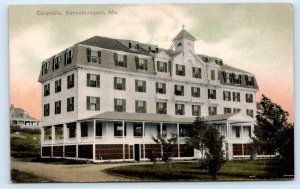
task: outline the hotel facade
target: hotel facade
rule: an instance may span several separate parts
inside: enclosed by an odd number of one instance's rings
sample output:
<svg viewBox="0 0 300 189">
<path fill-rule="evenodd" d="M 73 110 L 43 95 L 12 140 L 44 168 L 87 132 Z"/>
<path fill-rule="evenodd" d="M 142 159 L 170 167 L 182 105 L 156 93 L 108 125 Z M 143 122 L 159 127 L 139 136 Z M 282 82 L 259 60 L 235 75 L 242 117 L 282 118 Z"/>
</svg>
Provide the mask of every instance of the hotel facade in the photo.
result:
<svg viewBox="0 0 300 189">
<path fill-rule="evenodd" d="M 240 158 L 246 158 L 250 156 L 249 147 L 250 138 L 253 134 L 256 111 L 256 102 L 255 98 L 258 87 L 256 80 L 253 74 L 225 64 L 222 59 L 195 53 L 194 48 L 195 38 L 183 28 L 174 39 L 170 49 L 162 49 L 155 45 L 142 43 L 131 40 L 122 40 L 96 36 L 76 44 L 42 62 L 39 80 L 43 87 L 42 96 L 42 106 L 43 114 L 41 124 L 41 157 L 46 158 L 65 158 L 89 160 L 94 162 L 111 161 L 140 161 L 147 160 L 147 154 L 152 150 L 160 156 L 163 152 L 161 146 L 152 140 L 152 136 L 155 137 L 159 134 L 168 139 L 173 134 L 177 134 L 178 140 L 177 149 L 173 159 L 188 159 L 201 158 L 201 153 L 197 150 L 188 148 L 185 144 L 186 128 L 191 127 L 195 118 L 198 114 L 206 120 L 216 126 L 221 134 L 225 136 L 224 151 L 227 159 Z"/>
</svg>

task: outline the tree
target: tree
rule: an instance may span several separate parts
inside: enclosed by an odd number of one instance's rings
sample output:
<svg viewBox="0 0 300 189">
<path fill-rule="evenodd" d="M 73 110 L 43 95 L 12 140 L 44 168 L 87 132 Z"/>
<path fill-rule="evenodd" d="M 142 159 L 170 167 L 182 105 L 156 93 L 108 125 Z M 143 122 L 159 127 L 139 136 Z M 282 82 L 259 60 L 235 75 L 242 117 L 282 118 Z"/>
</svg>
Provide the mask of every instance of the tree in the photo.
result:
<svg viewBox="0 0 300 189">
<path fill-rule="evenodd" d="M 161 145 L 163 149 L 162 160 L 167 163 L 170 163 L 171 160 L 170 157 L 174 156 L 175 153 L 177 148 L 176 149 L 177 140 L 177 136 L 176 134 L 172 134 L 172 137 L 168 139 L 165 138 L 160 135 L 157 136 L 157 138 L 152 137 L 153 141 L 157 144 L 159 144 Z"/>
<path fill-rule="evenodd" d="M 225 161 L 224 160 L 224 152 L 222 148 L 223 147 L 224 137 L 220 135 L 219 131 L 212 125 L 204 121 L 204 119 L 197 116 L 190 130 L 188 130 L 188 137 L 186 138 L 186 142 L 188 146 L 191 146 L 201 151 L 204 155 L 204 159 L 203 163 L 205 168 L 208 169 L 209 174 L 211 175 L 213 180 L 216 180 L 216 176 L 222 165 Z"/>
<path fill-rule="evenodd" d="M 281 106 L 273 102 L 268 98 L 263 94 L 259 104 L 259 106 L 256 118 L 256 123 L 254 131 L 255 137 L 253 137 L 253 146 L 254 150 L 261 153 L 272 154 L 279 153 L 282 161 L 282 165 L 287 165 L 281 168 L 286 172 L 288 168 L 289 169 L 293 170 L 294 164 L 294 126 L 287 121 L 289 114 L 281 108 Z"/>
</svg>

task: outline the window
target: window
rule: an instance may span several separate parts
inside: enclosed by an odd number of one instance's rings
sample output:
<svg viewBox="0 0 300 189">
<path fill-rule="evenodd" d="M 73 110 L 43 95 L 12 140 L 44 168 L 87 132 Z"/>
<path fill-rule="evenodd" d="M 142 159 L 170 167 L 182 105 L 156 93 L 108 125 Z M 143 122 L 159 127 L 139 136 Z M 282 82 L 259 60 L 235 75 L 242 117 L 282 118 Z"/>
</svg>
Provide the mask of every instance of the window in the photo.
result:
<svg viewBox="0 0 300 189">
<path fill-rule="evenodd" d="M 143 128 L 141 123 L 134 123 L 133 126 L 134 130 L 133 133 L 134 137 L 142 137 L 143 135 Z"/>
<path fill-rule="evenodd" d="M 98 121 L 96 121 L 96 137 L 102 137 L 102 122 Z"/>
<path fill-rule="evenodd" d="M 177 47 L 181 47 L 182 45 L 183 44 L 179 42 L 178 44 L 177 42 Z"/>
<path fill-rule="evenodd" d="M 157 114 L 167 114 L 167 103 L 161 102 L 157 102 L 156 105 Z"/>
<path fill-rule="evenodd" d="M 76 136 L 76 122 L 72 122 L 74 123 L 67 123 L 67 127 L 69 131 L 69 138 L 75 138 Z"/>
<path fill-rule="evenodd" d="M 44 127 L 44 140 L 51 140 L 52 138 L 51 134 L 52 136 L 52 131 L 51 126 L 48 126 Z"/>
<path fill-rule="evenodd" d="M 185 113 L 185 108 L 184 104 L 175 104 L 175 115 L 184 115 Z"/>
<path fill-rule="evenodd" d="M 84 122 L 82 122 L 81 125 L 81 137 L 88 137 L 88 123 Z"/>
<path fill-rule="evenodd" d="M 254 117 L 253 110 L 251 109 L 246 109 L 246 114 L 251 117 Z"/>
<path fill-rule="evenodd" d="M 61 60 L 61 56 L 57 56 L 53 58 L 52 61 L 53 65 L 52 63 L 52 69 L 53 71 L 59 69 Z"/>
<path fill-rule="evenodd" d="M 162 94 L 166 94 L 166 83 L 164 83 L 156 82 L 156 93 Z"/>
<path fill-rule="evenodd" d="M 87 96 L 87 110 L 98 111 L 100 110 L 100 97 Z"/>
<path fill-rule="evenodd" d="M 248 128 L 248 136 L 251 138 L 252 137 L 251 126 L 246 127 Z"/>
<path fill-rule="evenodd" d="M 157 61 L 157 71 L 159 72 L 163 72 L 167 73 L 167 62 Z"/>
<path fill-rule="evenodd" d="M 56 81 L 55 82 L 55 93 L 57 93 L 61 91 L 61 79 L 60 79 Z"/>
<path fill-rule="evenodd" d="M 239 74 L 234 74 L 233 72 L 232 77 L 233 77 L 232 80 L 233 78 L 233 83 L 237 85 L 241 85 L 241 75 Z"/>
<path fill-rule="evenodd" d="M 147 70 L 148 66 L 148 60 L 145 58 L 140 58 L 136 56 L 135 58 L 136 68 L 138 70 Z"/>
<path fill-rule="evenodd" d="M 135 103 L 136 109 L 136 113 L 146 113 L 146 101 L 144 101 L 136 100 Z"/>
<path fill-rule="evenodd" d="M 73 88 L 74 86 L 74 74 L 67 76 L 67 88 L 70 89 L 68 88 Z"/>
<path fill-rule="evenodd" d="M 240 93 L 238 92 L 234 92 L 232 93 L 233 95 L 233 101 L 238 102 L 240 102 Z"/>
<path fill-rule="evenodd" d="M 61 112 L 61 101 L 56 101 L 55 104 L 55 114 L 60 114 Z"/>
<path fill-rule="evenodd" d="M 176 75 L 183 76 L 185 76 L 185 66 L 184 65 L 180 65 L 176 64 Z"/>
<path fill-rule="evenodd" d="M 129 46 L 130 50 L 132 50 L 137 51 L 135 50 L 139 49 L 139 44 L 134 42 L 129 42 Z"/>
<path fill-rule="evenodd" d="M 50 112 L 50 104 L 48 103 L 49 104 L 44 104 L 44 116 L 49 116 Z"/>
<path fill-rule="evenodd" d="M 236 134 L 236 138 L 239 138 L 240 136 L 240 127 L 235 127 Z"/>
<path fill-rule="evenodd" d="M 95 87 L 100 88 L 100 75 L 93 74 L 87 73 L 87 86 L 90 87 Z"/>
<path fill-rule="evenodd" d="M 67 98 L 67 112 L 74 111 L 74 97 L 69 97 L 71 98 Z"/>
<path fill-rule="evenodd" d="M 231 101 L 231 92 L 229 91 L 223 91 L 223 100 L 227 101 Z"/>
<path fill-rule="evenodd" d="M 135 80 L 135 91 L 138 92 L 146 92 L 146 81 L 139 80 Z"/>
<path fill-rule="evenodd" d="M 114 99 L 114 110 L 117 112 L 126 112 L 126 100 L 124 99 Z"/>
<path fill-rule="evenodd" d="M 214 89 L 208 89 L 208 99 L 216 99 L 216 90 Z"/>
<path fill-rule="evenodd" d="M 184 86 L 180 85 L 175 85 L 174 88 L 174 94 L 178 96 L 184 96 Z"/>
<path fill-rule="evenodd" d="M 233 111 L 233 113 L 239 113 L 241 110 L 242 109 L 234 108 Z"/>
<path fill-rule="evenodd" d="M 127 68 L 127 56 L 125 55 L 120 54 L 116 53 L 114 53 L 114 58 L 115 66 L 123 67 Z"/>
<path fill-rule="evenodd" d="M 224 80 L 225 83 L 229 84 L 233 83 L 233 79 L 232 74 L 231 74 L 228 72 L 223 72 L 223 76 Z"/>
<path fill-rule="evenodd" d="M 200 117 L 201 113 L 201 106 L 199 105 L 192 105 L 192 115 L 194 116 L 198 116 L 199 115 Z"/>
<path fill-rule="evenodd" d="M 87 62 L 90 63 L 94 63 L 101 64 L 101 51 L 96 50 L 92 50 L 89 48 L 87 48 Z"/>
<path fill-rule="evenodd" d="M 211 80 L 215 80 L 215 70 L 211 70 Z"/>
<path fill-rule="evenodd" d="M 187 126 L 185 125 L 179 125 L 179 137 L 187 137 Z"/>
<path fill-rule="evenodd" d="M 231 112 L 231 108 L 229 108 L 225 107 L 224 110 L 224 114 L 230 114 Z"/>
<path fill-rule="evenodd" d="M 161 130 L 161 126 L 159 123 L 157 126 L 157 131 L 158 135 L 161 135 L 163 137 L 167 137 L 167 126 L 163 124 L 162 127 L 162 132 Z"/>
<path fill-rule="evenodd" d="M 125 78 L 115 77 L 114 78 L 114 89 L 117 90 L 126 90 L 126 79 Z"/>
<path fill-rule="evenodd" d="M 208 107 L 209 115 L 217 115 L 217 107 L 215 106 L 210 106 Z"/>
<path fill-rule="evenodd" d="M 247 87 L 248 86 L 254 86 L 254 78 L 255 77 L 246 75 L 245 78 Z"/>
<path fill-rule="evenodd" d="M 49 62 L 45 62 L 42 66 L 42 75 L 43 75 L 47 74 L 49 69 L 49 65 L 50 63 Z"/>
<path fill-rule="evenodd" d="M 197 78 L 201 79 L 202 75 L 201 77 L 201 68 L 192 67 L 194 68 L 192 68 L 193 72 L 193 78 Z"/>
<path fill-rule="evenodd" d="M 192 97 L 200 97 L 200 88 L 198 87 L 191 87 L 191 91 Z"/>
<path fill-rule="evenodd" d="M 67 50 L 64 54 L 64 62 L 65 66 L 71 64 L 72 62 L 73 51 L 71 50 Z"/>
<path fill-rule="evenodd" d="M 251 94 L 247 94 L 246 92 L 246 102 L 249 103 L 253 103 L 253 95 Z"/>
<path fill-rule="evenodd" d="M 123 136 L 123 127 L 122 122 L 115 122 L 114 125 L 114 135 L 115 137 L 118 136 L 116 137 Z M 124 136 L 126 136 L 126 125 L 124 122 Z"/>
<path fill-rule="evenodd" d="M 45 85 L 44 86 L 44 96 L 46 96 L 50 95 L 50 83 Z"/>
</svg>

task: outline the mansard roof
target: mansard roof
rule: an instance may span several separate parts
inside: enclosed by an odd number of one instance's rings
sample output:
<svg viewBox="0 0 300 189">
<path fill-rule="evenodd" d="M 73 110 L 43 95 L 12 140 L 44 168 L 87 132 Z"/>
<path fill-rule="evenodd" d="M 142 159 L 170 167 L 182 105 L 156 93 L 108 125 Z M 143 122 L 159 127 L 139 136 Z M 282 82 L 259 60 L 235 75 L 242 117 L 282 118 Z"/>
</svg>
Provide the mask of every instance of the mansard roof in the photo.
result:
<svg viewBox="0 0 300 189">
<path fill-rule="evenodd" d="M 173 40 L 173 41 L 177 39 L 183 39 L 181 38 L 187 39 L 191 39 L 189 40 L 195 41 L 196 39 L 196 38 L 184 29 L 182 29 L 176 36 Z"/>
</svg>

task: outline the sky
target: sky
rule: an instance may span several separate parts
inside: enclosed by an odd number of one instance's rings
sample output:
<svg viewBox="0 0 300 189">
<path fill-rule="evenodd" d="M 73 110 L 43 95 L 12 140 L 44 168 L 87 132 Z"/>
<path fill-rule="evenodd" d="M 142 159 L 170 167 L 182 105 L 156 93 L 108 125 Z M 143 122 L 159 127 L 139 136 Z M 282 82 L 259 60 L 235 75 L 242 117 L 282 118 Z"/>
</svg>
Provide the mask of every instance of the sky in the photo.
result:
<svg viewBox="0 0 300 189">
<path fill-rule="evenodd" d="M 290 113 L 290 121 L 294 121 L 293 57 L 293 9 L 290 4 L 279 4 L 262 3 L 260 4 L 180 4 L 140 5 L 72 5 L 64 6 L 44 5 L 34 6 L 30 5 L 24 6 L 10 6 L 9 11 L 9 50 L 10 72 L 10 96 L 11 104 L 25 109 L 33 117 L 41 120 L 41 97 L 42 89 L 41 84 L 37 81 L 43 60 L 79 42 L 96 35 L 122 39 L 130 39 L 141 42 L 156 44 L 163 48 L 170 48 L 172 40 L 181 29 L 183 23 L 186 30 L 196 37 L 195 48 L 196 53 L 222 58 L 225 63 L 255 74 L 259 87 L 256 98 L 260 99 L 263 93 L 274 102 L 280 104 L 282 108 Z M 103 11 L 105 15 L 73 16 L 65 15 L 66 11 L 83 11 Z M 37 15 L 45 11 L 62 12 L 62 16 Z M 108 14 L 108 10 L 114 10 L 118 14 Z"/>
</svg>

